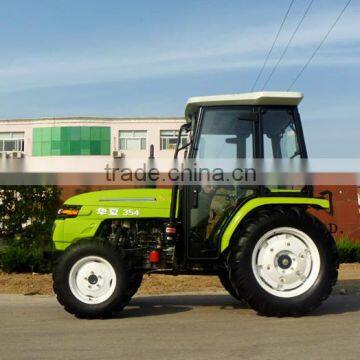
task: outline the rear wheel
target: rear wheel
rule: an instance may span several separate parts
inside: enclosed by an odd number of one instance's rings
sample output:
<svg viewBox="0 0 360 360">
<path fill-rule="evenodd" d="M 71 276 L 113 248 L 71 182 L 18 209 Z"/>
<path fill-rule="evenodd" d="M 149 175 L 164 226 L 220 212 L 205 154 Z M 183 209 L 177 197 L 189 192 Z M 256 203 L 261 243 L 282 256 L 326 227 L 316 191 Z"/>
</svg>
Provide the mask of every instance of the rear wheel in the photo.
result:
<svg viewBox="0 0 360 360">
<path fill-rule="evenodd" d="M 53 281 L 54 291 L 58 300 L 64 307 L 69 312 L 81 318 L 99 318 L 109 316 L 112 312 L 121 310 L 129 302 L 128 291 L 129 275 L 125 269 L 121 254 L 112 247 L 104 242 L 93 239 L 92 240 L 82 241 L 69 247 L 60 258 L 55 267 L 53 274 Z"/>
<path fill-rule="evenodd" d="M 335 243 L 331 235 L 324 225 L 314 217 L 299 209 L 277 208 L 270 211 L 262 211 L 252 218 L 247 220 L 232 243 L 229 264 L 231 269 L 230 278 L 235 289 L 243 296 L 247 303 L 261 314 L 279 316 L 296 316 L 309 312 L 321 304 L 329 295 L 337 280 L 338 258 Z"/>
<path fill-rule="evenodd" d="M 240 301 L 242 301 L 242 299 L 237 293 L 230 280 L 228 271 L 224 270 L 220 272 L 218 276 L 221 283 L 225 290 L 227 290 L 230 295 L 236 299 Z"/>
</svg>

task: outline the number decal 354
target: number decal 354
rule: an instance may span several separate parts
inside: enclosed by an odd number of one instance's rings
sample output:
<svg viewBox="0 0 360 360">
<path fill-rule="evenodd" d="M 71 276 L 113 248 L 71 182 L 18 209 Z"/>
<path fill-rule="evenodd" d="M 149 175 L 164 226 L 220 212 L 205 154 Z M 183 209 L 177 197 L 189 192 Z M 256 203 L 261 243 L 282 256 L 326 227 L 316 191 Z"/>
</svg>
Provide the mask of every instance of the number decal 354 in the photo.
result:
<svg viewBox="0 0 360 360">
<path fill-rule="evenodd" d="M 122 215 L 125 216 L 139 216 L 140 214 L 140 210 L 138 209 L 122 209 Z"/>
<path fill-rule="evenodd" d="M 103 216 L 140 216 L 140 210 L 138 209 L 130 209 L 108 208 L 98 208 L 96 211 L 97 214 Z"/>
</svg>

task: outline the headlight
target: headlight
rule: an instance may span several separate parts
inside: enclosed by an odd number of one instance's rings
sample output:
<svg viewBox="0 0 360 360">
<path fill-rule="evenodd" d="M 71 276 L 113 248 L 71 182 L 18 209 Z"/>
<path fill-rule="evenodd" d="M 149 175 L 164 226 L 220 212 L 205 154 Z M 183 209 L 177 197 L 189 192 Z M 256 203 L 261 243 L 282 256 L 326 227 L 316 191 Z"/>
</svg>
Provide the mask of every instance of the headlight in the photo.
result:
<svg viewBox="0 0 360 360">
<path fill-rule="evenodd" d="M 81 206 L 73 205 L 63 205 L 58 211 L 58 218 L 76 218 L 81 208 Z"/>
</svg>

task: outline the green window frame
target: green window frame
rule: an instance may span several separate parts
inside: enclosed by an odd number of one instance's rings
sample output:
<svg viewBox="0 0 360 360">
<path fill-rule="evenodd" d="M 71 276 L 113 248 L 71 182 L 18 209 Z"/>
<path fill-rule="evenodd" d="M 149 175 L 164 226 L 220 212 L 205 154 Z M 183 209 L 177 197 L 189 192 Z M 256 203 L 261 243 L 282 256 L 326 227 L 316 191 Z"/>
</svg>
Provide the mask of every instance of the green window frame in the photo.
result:
<svg viewBox="0 0 360 360">
<path fill-rule="evenodd" d="M 59 127 L 55 126 L 51 127 L 33 128 L 33 156 L 54 156 L 99 155 L 110 155 L 110 127 L 98 126 L 65 126 Z"/>
</svg>

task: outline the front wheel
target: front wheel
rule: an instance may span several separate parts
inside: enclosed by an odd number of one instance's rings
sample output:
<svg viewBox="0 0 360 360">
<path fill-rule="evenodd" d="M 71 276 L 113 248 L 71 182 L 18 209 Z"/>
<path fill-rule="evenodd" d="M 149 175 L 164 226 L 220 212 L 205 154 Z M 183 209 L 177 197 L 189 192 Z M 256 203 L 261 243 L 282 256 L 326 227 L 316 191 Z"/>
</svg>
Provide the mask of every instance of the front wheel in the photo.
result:
<svg viewBox="0 0 360 360">
<path fill-rule="evenodd" d="M 247 221 L 237 235 L 232 244 L 229 263 L 231 269 L 230 278 L 233 285 L 249 305 L 261 314 L 272 316 L 296 316 L 304 314 L 316 308 L 328 297 L 337 280 L 338 258 L 335 243 L 331 235 L 324 225 L 311 215 L 299 209 L 276 208 L 271 211 L 263 211 Z"/>
<path fill-rule="evenodd" d="M 129 275 L 129 279 L 128 294 L 127 294 L 129 299 L 130 299 L 136 294 L 140 287 L 142 283 L 143 277 L 143 273 L 135 272 L 134 272 Z"/>
<path fill-rule="evenodd" d="M 81 241 L 69 247 L 60 258 L 55 267 L 53 274 L 53 288 L 58 300 L 64 307 L 69 312 L 81 318 L 100 318 L 109 316 L 114 311 L 120 310 L 129 302 L 128 291 L 128 287 L 129 277 L 124 267 L 121 254 L 109 245 L 99 240 L 93 239 L 85 241 Z"/>
</svg>

